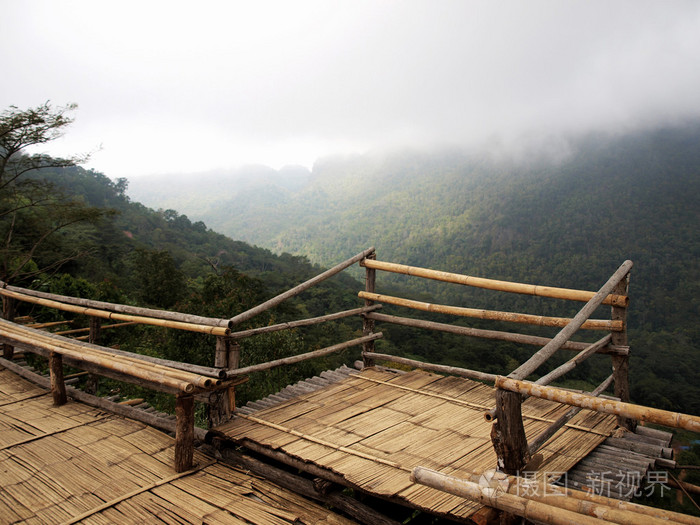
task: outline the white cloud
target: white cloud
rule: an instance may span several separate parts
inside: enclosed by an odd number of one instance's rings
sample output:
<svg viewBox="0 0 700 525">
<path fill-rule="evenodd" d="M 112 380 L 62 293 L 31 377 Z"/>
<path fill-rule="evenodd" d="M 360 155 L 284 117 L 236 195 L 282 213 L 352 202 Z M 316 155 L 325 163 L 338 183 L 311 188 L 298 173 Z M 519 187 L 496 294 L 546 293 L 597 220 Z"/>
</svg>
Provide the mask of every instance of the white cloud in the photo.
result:
<svg viewBox="0 0 700 525">
<path fill-rule="evenodd" d="M 0 31 L 4 79 L 0 86 L 0 106 L 31 106 L 50 99 L 55 103 L 77 102 L 81 109 L 61 148 L 85 151 L 104 144 L 91 165 L 112 177 L 153 172 L 203 170 L 252 162 L 309 164 L 317 155 L 406 143 L 466 143 L 496 136 L 510 139 L 532 132 L 553 134 L 649 124 L 700 115 L 700 3 L 692 1 L 433 1 L 207 1 L 203 2 L 4 0 Z"/>
</svg>

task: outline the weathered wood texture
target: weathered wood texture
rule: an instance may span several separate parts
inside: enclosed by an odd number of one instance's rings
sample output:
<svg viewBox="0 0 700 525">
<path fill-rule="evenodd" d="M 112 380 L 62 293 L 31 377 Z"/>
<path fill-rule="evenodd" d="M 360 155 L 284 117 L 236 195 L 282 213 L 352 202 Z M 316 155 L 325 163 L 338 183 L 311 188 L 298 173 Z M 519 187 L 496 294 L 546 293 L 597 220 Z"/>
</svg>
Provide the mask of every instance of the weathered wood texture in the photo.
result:
<svg viewBox="0 0 700 525">
<path fill-rule="evenodd" d="M 366 266 L 365 275 L 365 292 L 374 293 L 376 288 L 376 270 Z M 368 367 L 373 365 L 374 363 L 371 357 L 368 357 L 368 353 L 374 352 L 375 348 L 374 341 L 369 341 L 363 344 L 363 357 L 364 365 Z M 375 326 L 374 319 L 363 315 L 363 335 L 366 336 L 374 332 Z M 374 252 L 360 262 L 362 263 L 376 259 L 376 255 Z M 374 301 L 365 298 L 365 307 L 367 308 L 374 305 Z"/>
<path fill-rule="evenodd" d="M 191 323 L 175 320 L 164 319 L 120 313 L 83 306 L 79 306 L 61 302 L 55 300 L 38 297 L 24 293 L 16 292 L 0 288 L 0 294 L 14 298 L 18 300 L 69 312 L 106 319 L 110 319 L 118 321 L 133 322 L 143 324 L 183 330 L 213 335 L 225 335 L 229 329 L 225 327 L 211 326 Z"/>
<path fill-rule="evenodd" d="M 614 356 L 612 360 L 612 365 L 615 384 L 615 394 L 622 402 L 630 402 L 629 380 L 628 378 L 629 366 L 629 356 Z M 613 344 L 628 345 L 626 325 L 627 313 L 626 306 L 612 306 L 611 317 L 614 320 L 621 320 L 625 325 L 625 330 L 612 334 L 612 340 Z M 628 294 L 630 277 L 629 273 L 617 284 L 615 291 L 622 293 Z M 633 431 L 636 426 L 636 421 L 622 416 L 618 416 L 618 425 Z"/>
<path fill-rule="evenodd" d="M 264 363 L 226 371 L 226 377 L 230 378 L 241 375 L 245 375 L 266 370 L 280 366 L 292 364 L 314 358 L 320 357 L 352 347 L 361 345 L 367 341 L 380 339 L 384 335 L 380 332 L 342 343 L 321 349 Z"/>
<path fill-rule="evenodd" d="M 442 305 L 412 300 L 381 294 L 360 291 L 357 296 L 362 299 L 400 306 L 423 311 L 453 315 L 488 320 L 502 321 L 539 326 L 558 327 L 565 327 L 573 321 L 569 318 L 553 317 L 520 313 L 498 311 Z M 606 320 L 587 320 L 579 327 L 584 329 L 599 330 L 622 330 L 623 326 L 621 322 Z"/>
<path fill-rule="evenodd" d="M 378 321 L 407 326 L 440 331 L 485 339 L 500 340 L 542 347 L 551 341 L 551 338 L 508 332 L 478 329 L 448 324 L 383 314 L 374 312 L 363 315 L 368 318 Z M 598 349 L 596 353 L 618 355 L 625 355 L 629 354 L 629 348 L 625 346 L 606 345 Z M 590 343 L 571 341 L 567 341 L 560 348 L 579 352 L 589 347 Z"/>
<path fill-rule="evenodd" d="M 228 322 L 228 327 L 231 329 L 236 325 L 248 320 L 298 294 L 335 275 L 375 252 L 373 247 L 362 252 L 309 280 L 283 293 L 278 295 L 267 301 L 257 306 L 239 314 L 231 318 Z"/>
<path fill-rule="evenodd" d="M 508 474 L 517 475 L 522 471 L 530 459 L 521 410 L 521 398 L 519 394 L 502 390 L 496 390 L 496 411 L 497 419 L 494 423 L 491 432 L 491 440 L 498 459 L 498 468 Z"/>
<path fill-rule="evenodd" d="M 366 259 L 359 263 L 367 268 L 375 269 L 425 278 L 446 282 L 499 291 L 545 297 L 587 302 L 594 296 L 594 292 L 561 288 L 535 285 L 488 279 L 422 268 L 387 262 Z M 624 295 L 613 295 L 605 298 L 603 304 L 626 306 L 629 299 Z"/>
<path fill-rule="evenodd" d="M 191 395 L 181 395 L 176 396 L 176 403 L 175 407 L 176 417 L 175 447 L 174 452 L 174 459 L 175 471 L 179 473 L 188 470 L 193 467 L 194 447 L 194 397 Z"/>
<path fill-rule="evenodd" d="M 700 432 L 700 417 L 622 402 L 608 399 L 604 399 L 549 386 L 543 386 L 528 382 L 505 377 L 499 377 L 494 384 L 499 388 L 526 395 L 546 399 L 603 413 L 618 415 L 640 421 L 646 421 L 674 428 L 681 428 L 695 432 Z"/>
<path fill-rule="evenodd" d="M 59 406 L 65 404 L 67 401 L 66 386 L 64 380 L 63 365 L 61 353 L 51 352 L 49 358 L 50 382 L 54 405 Z"/>
</svg>

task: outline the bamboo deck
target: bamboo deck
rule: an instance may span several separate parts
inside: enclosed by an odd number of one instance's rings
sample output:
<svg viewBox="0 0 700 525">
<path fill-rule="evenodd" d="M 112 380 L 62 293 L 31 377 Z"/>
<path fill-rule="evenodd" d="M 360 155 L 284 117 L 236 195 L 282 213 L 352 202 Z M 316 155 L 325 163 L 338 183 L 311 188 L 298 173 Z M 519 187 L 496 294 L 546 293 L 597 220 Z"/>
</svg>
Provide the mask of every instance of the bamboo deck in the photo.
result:
<svg viewBox="0 0 700 525">
<path fill-rule="evenodd" d="M 114 415 L 74 402 L 58 407 L 53 406 L 51 394 L 0 367 L 0 523 L 75 523 L 94 524 L 117 523 L 201 523 L 282 525 L 287 524 L 349 524 L 354 523 L 265 480 L 221 464 L 202 454 L 196 453 L 194 470 L 175 475 L 172 467 L 174 439 L 141 423 Z"/>
<path fill-rule="evenodd" d="M 484 412 L 494 407 L 494 389 L 481 383 L 457 377 L 447 377 L 415 370 L 404 374 L 370 368 L 319 390 L 249 414 L 242 414 L 215 430 L 237 443 L 255 445 L 282 452 L 292 458 L 313 464 L 343 477 L 349 484 L 367 492 L 436 514 L 465 521 L 482 507 L 478 504 L 411 482 L 409 476 L 414 467 L 422 466 L 460 477 L 468 477 L 496 467 L 496 457 L 490 438 L 491 424 L 484 421 Z M 582 410 L 541 449 L 544 458 L 538 472 L 554 474 L 566 472 L 608 437 L 616 424 L 614 417 Z M 523 403 L 524 426 L 528 439 L 537 435 L 567 410 L 568 406 L 546 400 L 530 398 Z"/>
</svg>

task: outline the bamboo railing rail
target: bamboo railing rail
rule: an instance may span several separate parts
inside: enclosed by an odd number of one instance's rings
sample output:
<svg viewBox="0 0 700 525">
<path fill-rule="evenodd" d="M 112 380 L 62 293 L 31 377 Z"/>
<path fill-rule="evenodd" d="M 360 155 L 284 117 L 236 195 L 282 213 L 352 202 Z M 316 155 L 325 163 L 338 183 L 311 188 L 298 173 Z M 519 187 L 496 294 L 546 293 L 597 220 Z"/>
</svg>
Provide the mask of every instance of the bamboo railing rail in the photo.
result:
<svg viewBox="0 0 700 525">
<path fill-rule="evenodd" d="M 561 327 L 566 327 L 572 322 L 572 318 L 561 318 L 519 313 L 497 311 L 442 305 L 368 292 L 360 291 L 358 297 L 367 300 L 390 304 L 430 312 L 455 315 L 480 319 L 511 322 L 538 326 Z M 580 327 L 584 329 L 622 331 L 623 323 L 619 321 L 605 320 L 588 320 Z"/>
<path fill-rule="evenodd" d="M 352 265 L 360 261 L 376 251 L 371 247 L 349 259 L 324 272 L 269 300 L 257 306 L 239 314 L 231 318 L 228 322 L 228 327 L 231 329 L 236 325 L 248 320 L 294 296 L 335 275 Z"/>
<path fill-rule="evenodd" d="M 368 268 L 430 279 L 486 289 L 544 297 L 587 302 L 594 296 L 595 292 L 527 284 L 476 277 L 386 262 L 369 259 L 365 259 L 359 264 Z M 603 300 L 603 304 L 627 307 L 629 300 L 628 296 L 611 294 Z"/>
<path fill-rule="evenodd" d="M 616 286 L 627 276 L 633 265 L 632 261 L 626 260 L 615 272 L 594 296 L 587 302 L 570 322 L 544 347 L 536 353 L 525 363 L 512 372 L 509 376 L 518 379 L 525 378 L 535 371 L 538 367 L 552 355 L 581 328 L 583 328 L 592 314 Z M 611 323 L 616 323 L 619 321 L 611 321 Z"/>
<path fill-rule="evenodd" d="M 28 289 L 12 286 L 0 281 L 0 289 L 17 292 L 39 298 L 48 299 L 62 303 L 108 311 L 150 318 L 161 319 L 181 322 L 198 325 L 202 325 L 220 327 L 227 327 L 229 320 L 223 319 L 205 317 L 177 312 L 162 310 L 139 307 L 128 305 L 112 303 L 68 296 Z"/>
<path fill-rule="evenodd" d="M 314 325 L 333 320 L 337 320 L 355 315 L 359 315 L 373 311 L 381 308 L 381 305 L 375 305 L 368 307 L 363 307 L 344 311 L 313 318 L 288 322 L 235 332 L 231 332 L 228 337 L 237 340 L 249 337 L 256 335 L 305 326 Z"/>
<path fill-rule="evenodd" d="M 658 409 L 615 400 L 606 399 L 549 386 L 538 385 L 534 383 L 507 377 L 499 376 L 494 383 L 497 388 L 520 394 L 546 399 L 569 405 L 605 413 L 624 416 L 639 421 L 646 421 L 674 428 L 680 428 L 700 433 L 700 417 L 686 414 Z"/>
<path fill-rule="evenodd" d="M 351 347 L 360 345 L 366 342 L 378 339 L 384 336 L 379 332 L 321 349 L 280 359 L 241 368 L 226 371 L 226 378 L 232 378 L 241 375 L 245 375 L 266 370 L 280 366 L 292 364 L 313 358 L 320 357 L 346 349 Z"/>
<path fill-rule="evenodd" d="M 550 372 L 536 381 L 536 384 L 545 385 L 549 384 L 575 368 L 589 357 L 595 353 L 601 348 L 605 346 L 611 341 L 612 335 L 608 334 L 596 342 L 591 344 L 580 352 L 574 357 Z"/>
<path fill-rule="evenodd" d="M 494 382 L 498 375 L 452 366 L 429 363 L 387 354 L 372 352 L 363 352 L 362 356 L 375 360 L 383 360 L 411 366 L 415 368 L 464 377 L 484 381 Z"/>
<path fill-rule="evenodd" d="M 363 315 L 363 316 L 377 321 L 412 327 L 441 331 L 461 335 L 486 339 L 499 340 L 542 347 L 551 341 L 551 338 L 508 332 L 479 329 L 448 324 L 371 312 Z M 596 350 L 596 353 L 619 355 L 629 355 L 629 347 L 612 345 L 608 344 Z M 571 341 L 567 341 L 560 348 L 580 352 L 590 347 L 590 343 Z"/>
<path fill-rule="evenodd" d="M 225 327 L 220 327 L 194 324 L 185 322 L 147 317 L 124 314 L 83 306 L 78 306 L 61 302 L 12 291 L 4 288 L 0 288 L 0 295 L 18 300 L 64 311 L 106 319 L 118 321 L 130 322 L 183 330 L 212 335 L 226 335 L 229 330 Z"/>
</svg>

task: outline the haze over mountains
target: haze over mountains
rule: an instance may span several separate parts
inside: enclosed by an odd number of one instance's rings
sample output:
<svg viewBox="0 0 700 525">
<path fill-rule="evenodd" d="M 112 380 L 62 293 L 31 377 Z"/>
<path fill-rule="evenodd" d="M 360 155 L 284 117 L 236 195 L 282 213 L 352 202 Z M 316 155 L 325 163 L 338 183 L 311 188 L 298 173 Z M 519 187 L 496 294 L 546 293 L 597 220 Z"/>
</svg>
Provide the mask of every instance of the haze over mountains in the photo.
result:
<svg viewBox="0 0 700 525">
<path fill-rule="evenodd" d="M 257 166 L 226 174 L 181 175 L 160 179 L 136 178 L 130 182 L 130 197 L 154 208 L 173 208 L 225 235 L 276 251 L 306 256 L 313 262 L 329 266 L 373 244 L 380 259 L 472 275 L 568 287 L 597 288 L 627 258 L 636 262 L 632 273 L 630 329 L 633 349 L 633 395 L 661 407 L 684 406 L 700 412 L 700 329 L 697 322 L 700 306 L 700 122 L 621 135 L 591 135 L 581 138 L 555 156 L 522 152 L 517 158 L 484 153 L 407 151 L 319 159 L 310 173 L 299 167 L 278 171 Z M 406 281 L 418 293 L 427 293 L 451 304 L 475 306 L 476 296 L 460 289 L 443 290 Z"/>
</svg>

